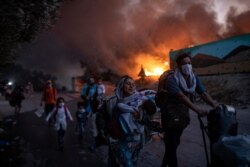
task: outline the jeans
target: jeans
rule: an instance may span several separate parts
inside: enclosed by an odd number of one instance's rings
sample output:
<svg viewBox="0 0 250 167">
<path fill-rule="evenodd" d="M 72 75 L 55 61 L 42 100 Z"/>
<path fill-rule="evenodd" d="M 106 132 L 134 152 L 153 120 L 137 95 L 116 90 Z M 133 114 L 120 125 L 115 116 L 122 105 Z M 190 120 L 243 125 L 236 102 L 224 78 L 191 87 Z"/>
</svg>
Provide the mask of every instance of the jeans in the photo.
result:
<svg viewBox="0 0 250 167">
<path fill-rule="evenodd" d="M 166 129 L 164 137 L 165 148 L 165 152 L 161 167 L 166 167 L 168 164 L 168 167 L 176 167 L 178 166 L 177 159 L 176 150 L 177 152 L 177 147 L 179 146 L 180 142 L 180 138 L 182 134 L 183 130 L 183 129 L 174 130 L 170 129 Z"/>
</svg>

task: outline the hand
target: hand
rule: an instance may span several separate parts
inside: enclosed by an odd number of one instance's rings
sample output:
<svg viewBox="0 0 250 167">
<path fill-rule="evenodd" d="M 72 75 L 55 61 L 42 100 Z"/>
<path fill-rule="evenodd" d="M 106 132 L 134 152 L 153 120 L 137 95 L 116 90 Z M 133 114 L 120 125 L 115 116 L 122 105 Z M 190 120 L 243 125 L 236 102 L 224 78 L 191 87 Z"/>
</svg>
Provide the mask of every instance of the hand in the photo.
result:
<svg viewBox="0 0 250 167">
<path fill-rule="evenodd" d="M 209 114 L 209 110 L 204 109 L 200 108 L 197 110 L 197 114 L 202 117 L 203 117 Z"/>
<path fill-rule="evenodd" d="M 139 119 L 140 118 L 140 114 L 139 111 L 136 111 L 132 112 L 132 114 L 135 119 Z"/>
</svg>

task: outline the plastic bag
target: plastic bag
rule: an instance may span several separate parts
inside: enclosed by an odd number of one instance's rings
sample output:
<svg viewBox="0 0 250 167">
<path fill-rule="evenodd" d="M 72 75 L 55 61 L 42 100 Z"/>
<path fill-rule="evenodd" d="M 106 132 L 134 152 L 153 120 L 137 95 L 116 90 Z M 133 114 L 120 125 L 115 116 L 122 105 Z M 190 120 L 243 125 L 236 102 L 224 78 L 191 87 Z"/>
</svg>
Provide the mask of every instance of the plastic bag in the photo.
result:
<svg viewBox="0 0 250 167">
<path fill-rule="evenodd" d="M 40 118 L 43 114 L 44 112 L 44 108 L 40 106 L 41 107 L 38 107 L 37 111 L 35 111 L 36 116 Z"/>
<path fill-rule="evenodd" d="M 238 136 L 223 137 L 216 143 L 214 144 L 213 149 L 214 153 L 219 156 L 222 161 L 229 166 L 233 166 L 235 167 L 242 166 L 246 166 L 250 165 L 250 135 L 236 135 Z"/>
</svg>

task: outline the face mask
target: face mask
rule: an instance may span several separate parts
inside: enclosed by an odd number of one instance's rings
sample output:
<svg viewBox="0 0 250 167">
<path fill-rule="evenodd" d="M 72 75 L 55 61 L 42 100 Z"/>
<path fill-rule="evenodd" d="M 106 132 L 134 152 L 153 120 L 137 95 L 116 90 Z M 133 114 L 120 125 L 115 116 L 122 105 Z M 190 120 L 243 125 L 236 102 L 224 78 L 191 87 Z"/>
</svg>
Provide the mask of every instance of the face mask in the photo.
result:
<svg viewBox="0 0 250 167">
<path fill-rule="evenodd" d="M 186 65 L 182 65 L 181 68 L 182 73 L 186 75 L 190 75 L 192 72 L 192 65 L 190 64 L 184 64 Z"/>
<path fill-rule="evenodd" d="M 84 111 L 85 113 L 85 109 L 79 109 L 79 111 L 83 113 Z"/>
<path fill-rule="evenodd" d="M 59 107 L 63 107 L 64 106 L 64 102 L 60 102 L 62 103 L 59 103 Z"/>
</svg>

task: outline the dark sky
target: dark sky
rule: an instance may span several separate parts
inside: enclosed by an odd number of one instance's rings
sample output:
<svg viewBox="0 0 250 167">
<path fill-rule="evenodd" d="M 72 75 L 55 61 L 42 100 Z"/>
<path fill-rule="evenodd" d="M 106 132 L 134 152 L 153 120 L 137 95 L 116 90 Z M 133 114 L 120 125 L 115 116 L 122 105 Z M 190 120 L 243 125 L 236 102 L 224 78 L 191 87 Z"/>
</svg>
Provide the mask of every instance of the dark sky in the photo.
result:
<svg viewBox="0 0 250 167">
<path fill-rule="evenodd" d="M 168 54 L 170 49 L 178 49 L 192 45 L 204 43 L 231 36 L 250 32 L 250 0 L 239 0 L 236 2 L 233 0 L 188 0 L 106 0 L 74 0 L 64 5 L 61 9 L 61 17 L 51 30 L 41 34 L 32 44 L 25 44 L 19 53 L 20 57 L 18 62 L 22 63 L 25 67 L 39 69 L 52 73 L 58 76 L 59 80 L 67 85 L 69 85 L 72 76 L 81 74 L 79 59 L 91 68 L 100 71 L 109 68 L 120 74 L 127 74 L 136 76 L 141 65 L 147 66 L 147 63 L 152 62 L 162 63 L 167 60 Z"/>
</svg>

